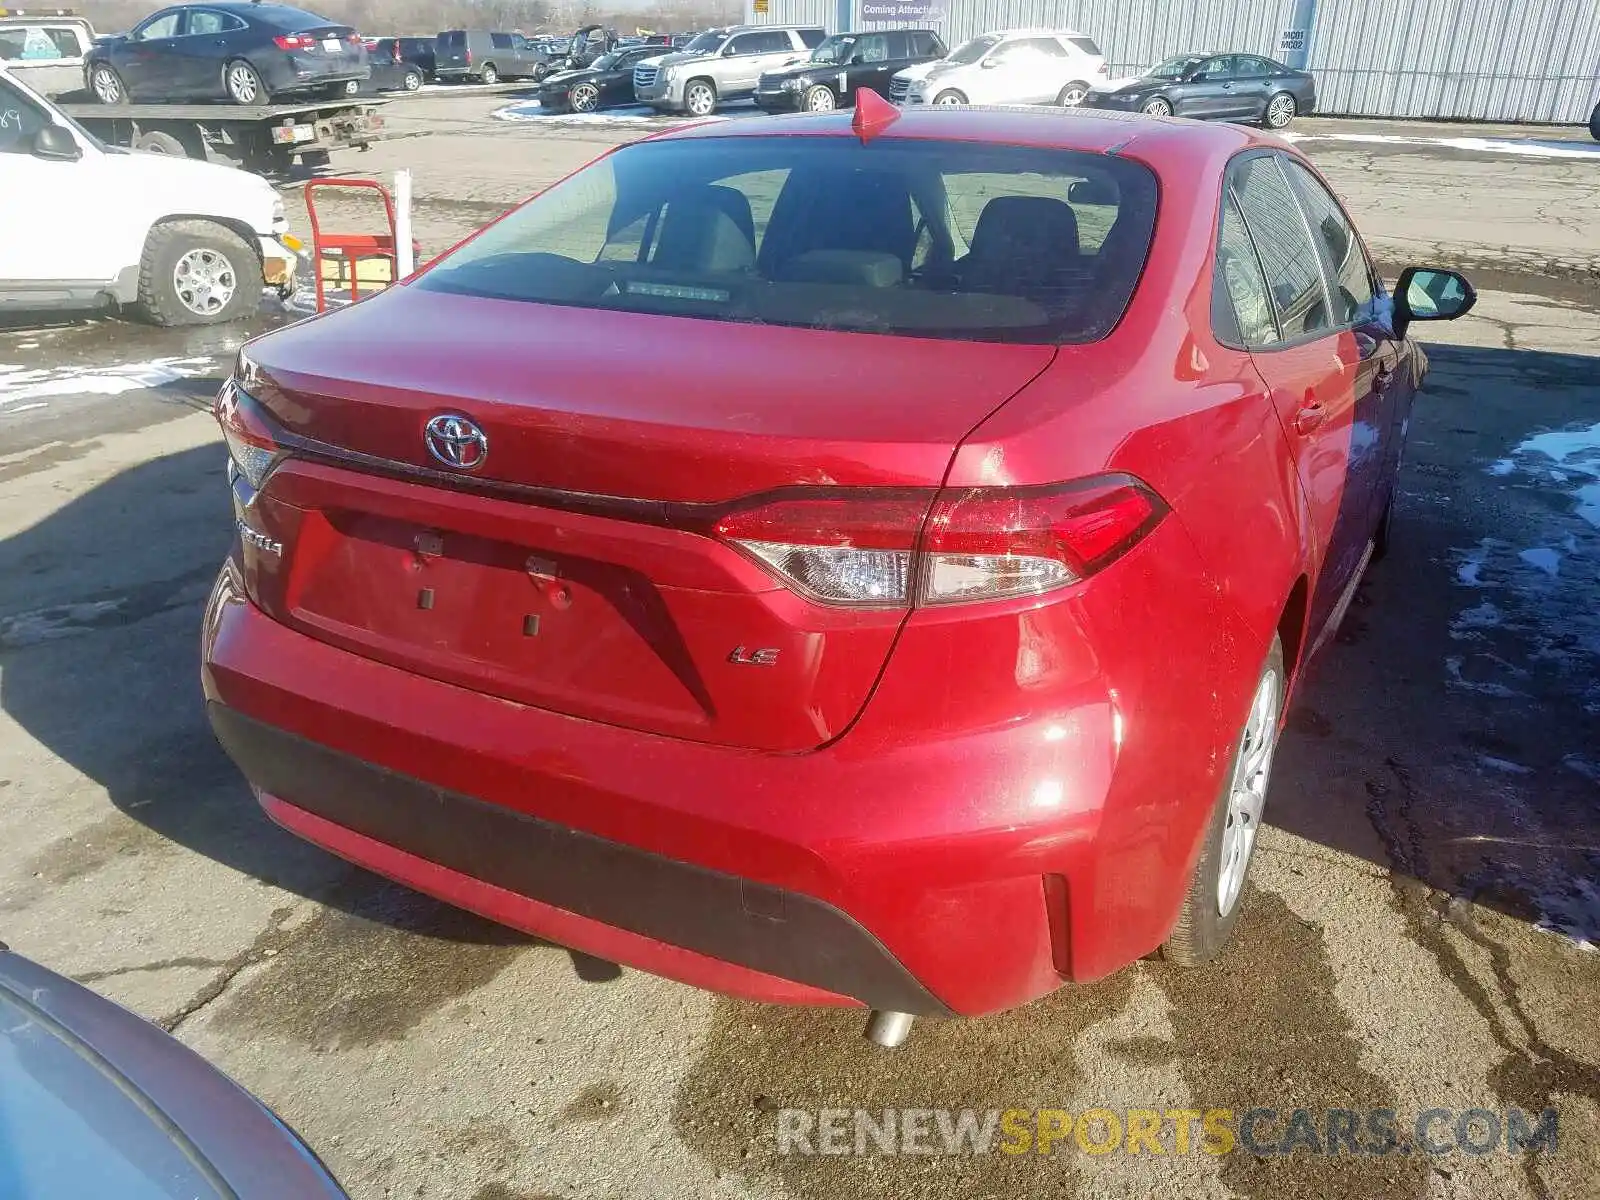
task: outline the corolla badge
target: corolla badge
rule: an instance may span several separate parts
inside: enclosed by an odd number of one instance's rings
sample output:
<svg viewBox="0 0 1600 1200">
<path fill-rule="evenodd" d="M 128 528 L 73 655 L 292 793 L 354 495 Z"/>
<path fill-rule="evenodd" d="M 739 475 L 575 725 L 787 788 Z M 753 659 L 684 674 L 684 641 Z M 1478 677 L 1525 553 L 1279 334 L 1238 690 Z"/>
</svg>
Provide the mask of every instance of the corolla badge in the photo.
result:
<svg viewBox="0 0 1600 1200">
<path fill-rule="evenodd" d="M 441 414 L 430 419 L 425 426 L 424 439 L 429 453 L 439 462 L 454 470 L 471 471 L 481 467 L 488 455 L 488 439 L 482 429 L 466 417 L 450 414 Z"/>
</svg>

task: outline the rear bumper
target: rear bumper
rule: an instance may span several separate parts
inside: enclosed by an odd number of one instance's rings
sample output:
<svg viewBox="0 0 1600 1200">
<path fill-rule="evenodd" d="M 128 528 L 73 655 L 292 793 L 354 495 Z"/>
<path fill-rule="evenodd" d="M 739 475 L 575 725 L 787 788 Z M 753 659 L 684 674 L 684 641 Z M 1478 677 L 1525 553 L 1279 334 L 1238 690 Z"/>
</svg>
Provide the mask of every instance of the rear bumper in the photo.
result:
<svg viewBox="0 0 1600 1200">
<path fill-rule="evenodd" d="M 827 1003 L 849 996 L 879 1008 L 923 1014 L 947 1012 L 872 935 L 840 910 L 811 897 L 683 863 L 429 785 L 272 727 L 214 702 L 208 709 L 220 743 L 258 789 L 267 812 L 287 828 L 363 865 L 504 922 L 676 974 L 672 960 L 681 959 L 692 977 L 715 971 L 725 989 L 764 999 L 805 999 Z M 608 936 L 608 929 L 633 933 L 627 944 Z"/>
<path fill-rule="evenodd" d="M 276 820 L 338 854 L 471 910 L 572 947 L 710 989 L 779 1002 L 842 1003 L 971 1014 L 1012 1007 L 1054 990 L 1066 978 L 1091 979 L 1150 951 L 1165 933 L 1183 879 L 1158 851 L 1175 834 L 1143 806 L 1123 804 L 1125 827 L 1108 840 L 1102 823 L 1115 772 L 1117 715 L 1104 694 L 1086 690 L 1076 706 L 907 746 L 904 713 L 927 702 L 925 688 L 874 701 L 854 731 L 825 749 L 798 755 L 755 753 L 631 731 L 508 702 L 402 671 L 314 640 L 269 618 L 245 597 L 231 562 L 220 577 L 205 618 L 203 679 L 217 732 Z"/>
</svg>

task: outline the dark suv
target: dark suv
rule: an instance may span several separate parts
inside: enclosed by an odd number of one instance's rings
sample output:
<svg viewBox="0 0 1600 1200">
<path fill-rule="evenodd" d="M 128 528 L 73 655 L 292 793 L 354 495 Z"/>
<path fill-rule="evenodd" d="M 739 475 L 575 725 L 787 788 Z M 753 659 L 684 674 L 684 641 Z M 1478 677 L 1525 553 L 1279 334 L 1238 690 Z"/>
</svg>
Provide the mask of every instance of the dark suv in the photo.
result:
<svg viewBox="0 0 1600 1200">
<path fill-rule="evenodd" d="M 871 89 L 887 99 L 891 77 L 903 69 L 945 57 L 948 50 L 935 31 L 924 29 L 842 33 L 828 37 L 811 54 L 807 62 L 761 74 L 753 98 L 757 105 L 768 112 L 790 110 L 827 111 L 854 104 L 855 94 L 861 88 Z"/>
<path fill-rule="evenodd" d="M 439 32 L 435 39 L 435 75 L 442 81 L 472 80 L 489 85 L 502 79 L 525 79 L 541 80 L 550 70 L 547 56 L 521 34 L 480 30 L 452 30 Z"/>
</svg>

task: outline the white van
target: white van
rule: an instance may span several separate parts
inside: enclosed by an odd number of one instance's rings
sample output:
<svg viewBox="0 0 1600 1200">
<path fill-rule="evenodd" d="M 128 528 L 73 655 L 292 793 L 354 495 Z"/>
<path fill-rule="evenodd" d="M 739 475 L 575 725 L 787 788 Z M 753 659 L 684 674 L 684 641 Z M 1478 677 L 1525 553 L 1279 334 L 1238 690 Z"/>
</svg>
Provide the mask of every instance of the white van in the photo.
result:
<svg viewBox="0 0 1600 1200">
<path fill-rule="evenodd" d="M 38 94 L 54 98 L 84 89 L 84 59 L 95 41 L 95 34 L 89 22 L 69 9 L 37 9 L 30 7 L 24 10 L 0 9 L 0 62 Z"/>
<path fill-rule="evenodd" d="M 0 231 L 0 311 L 70 310 L 132 304 L 157 325 L 191 325 L 233 320 L 256 312 L 265 284 L 289 294 L 301 243 L 290 237 L 282 199 L 267 181 L 242 170 L 171 156 L 105 146 L 0 65 Z"/>
</svg>

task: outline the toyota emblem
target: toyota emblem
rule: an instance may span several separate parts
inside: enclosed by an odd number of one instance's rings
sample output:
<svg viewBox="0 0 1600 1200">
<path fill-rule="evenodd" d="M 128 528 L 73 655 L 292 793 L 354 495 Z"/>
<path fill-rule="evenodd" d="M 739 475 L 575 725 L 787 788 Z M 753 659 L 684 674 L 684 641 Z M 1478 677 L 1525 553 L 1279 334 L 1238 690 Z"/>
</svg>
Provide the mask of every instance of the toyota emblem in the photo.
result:
<svg viewBox="0 0 1600 1200">
<path fill-rule="evenodd" d="M 472 471 L 480 467 L 486 459 L 488 451 L 488 439 L 482 429 L 471 420 L 457 415 L 443 414 L 431 418 L 425 427 L 424 438 L 429 453 L 439 462 L 455 470 Z"/>
</svg>

